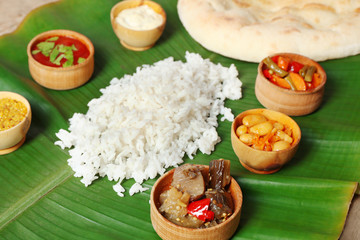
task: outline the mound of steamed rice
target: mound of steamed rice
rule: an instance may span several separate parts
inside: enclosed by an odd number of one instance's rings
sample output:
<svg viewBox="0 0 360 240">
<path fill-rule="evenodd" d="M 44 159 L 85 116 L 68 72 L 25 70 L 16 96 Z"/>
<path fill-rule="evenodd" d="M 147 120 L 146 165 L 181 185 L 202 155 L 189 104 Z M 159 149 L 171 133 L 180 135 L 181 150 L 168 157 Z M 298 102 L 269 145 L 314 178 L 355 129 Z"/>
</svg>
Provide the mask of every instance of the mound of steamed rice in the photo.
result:
<svg viewBox="0 0 360 240">
<path fill-rule="evenodd" d="M 155 178 L 158 174 L 163 175 L 167 167 L 175 167 L 182 163 L 185 152 L 191 160 L 198 150 L 205 154 L 210 154 L 220 139 L 216 131 L 218 114 L 223 114 L 222 121 L 226 119 L 232 122 L 234 117 L 230 109 L 224 106 L 224 100 L 228 98 L 233 100 L 241 98 L 241 81 L 237 78 L 238 73 L 234 65 L 227 68 L 203 58 L 198 54 L 186 53 L 186 62 L 176 61 L 171 57 L 150 65 L 139 66 L 133 75 L 125 75 L 122 79 L 113 78 L 109 86 L 100 90 L 102 94 L 100 98 L 91 100 L 88 104 L 89 109 L 86 114 L 75 113 L 70 120 L 69 132 L 62 129 L 55 135 L 61 140 L 54 143 L 62 148 L 70 148 L 69 153 L 71 157 L 68 162 L 77 177 L 82 177 L 81 182 L 88 186 L 97 178 L 107 176 L 109 180 L 117 181 L 113 188 L 119 196 L 124 196 L 125 189 L 120 185 L 124 179 L 133 179 L 137 182 L 128 190 L 130 195 L 148 189 L 141 186 L 144 180 Z"/>
</svg>

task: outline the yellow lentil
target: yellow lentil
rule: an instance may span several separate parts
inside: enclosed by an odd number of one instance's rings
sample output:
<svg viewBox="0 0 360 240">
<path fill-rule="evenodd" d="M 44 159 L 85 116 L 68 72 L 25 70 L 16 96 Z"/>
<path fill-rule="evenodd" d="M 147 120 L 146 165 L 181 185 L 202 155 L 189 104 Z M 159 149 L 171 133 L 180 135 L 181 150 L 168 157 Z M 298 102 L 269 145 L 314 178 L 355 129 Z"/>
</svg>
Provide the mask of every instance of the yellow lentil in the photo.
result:
<svg viewBox="0 0 360 240">
<path fill-rule="evenodd" d="M 25 117 L 27 113 L 27 109 L 24 103 L 21 102 L 17 100 L 8 98 L 4 98 L 0 99 L 0 131 L 3 131 L 11 128 L 15 126 L 21 122 Z"/>
</svg>

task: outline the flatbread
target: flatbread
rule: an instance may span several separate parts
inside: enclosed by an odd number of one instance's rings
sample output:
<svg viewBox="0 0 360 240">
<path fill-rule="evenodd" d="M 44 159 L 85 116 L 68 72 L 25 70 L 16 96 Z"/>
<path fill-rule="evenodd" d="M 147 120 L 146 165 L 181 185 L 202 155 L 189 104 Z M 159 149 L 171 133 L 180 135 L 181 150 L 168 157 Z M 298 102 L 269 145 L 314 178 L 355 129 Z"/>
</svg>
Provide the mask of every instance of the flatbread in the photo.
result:
<svg viewBox="0 0 360 240">
<path fill-rule="evenodd" d="M 360 50 L 360 0 L 282 0 L 276 1 L 264 0 L 178 0 L 178 11 L 179 17 L 186 30 L 196 41 L 209 50 L 231 58 L 252 62 L 259 62 L 268 55 L 281 52 L 297 53 L 311 58 L 316 61 L 338 58 L 359 54 Z"/>
</svg>

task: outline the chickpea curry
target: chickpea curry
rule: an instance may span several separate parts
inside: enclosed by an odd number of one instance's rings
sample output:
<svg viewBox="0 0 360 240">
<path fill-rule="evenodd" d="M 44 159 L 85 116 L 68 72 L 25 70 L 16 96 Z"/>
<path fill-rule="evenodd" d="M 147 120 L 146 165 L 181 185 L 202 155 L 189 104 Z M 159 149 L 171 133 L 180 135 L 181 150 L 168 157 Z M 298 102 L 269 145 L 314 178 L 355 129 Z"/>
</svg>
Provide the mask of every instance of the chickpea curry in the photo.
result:
<svg viewBox="0 0 360 240">
<path fill-rule="evenodd" d="M 251 147 L 255 149 L 267 151 L 278 151 L 290 148 L 292 143 L 294 142 L 293 136 L 291 128 L 277 121 L 267 119 L 264 115 L 260 114 L 249 114 L 242 119 L 242 125 L 238 126 L 236 130 L 236 134 L 240 141 Z"/>
</svg>

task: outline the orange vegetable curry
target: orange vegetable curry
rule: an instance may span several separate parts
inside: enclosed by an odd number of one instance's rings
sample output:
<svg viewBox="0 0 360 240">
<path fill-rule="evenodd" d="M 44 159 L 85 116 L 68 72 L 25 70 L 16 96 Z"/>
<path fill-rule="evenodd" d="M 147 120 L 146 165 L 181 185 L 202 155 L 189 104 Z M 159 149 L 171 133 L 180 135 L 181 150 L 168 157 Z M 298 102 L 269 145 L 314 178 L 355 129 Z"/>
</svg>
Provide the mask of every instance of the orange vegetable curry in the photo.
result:
<svg viewBox="0 0 360 240">
<path fill-rule="evenodd" d="M 273 57 L 267 57 L 264 61 L 264 66 L 263 73 L 265 77 L 273 83 L 283 88 L 290 89 L 297 91 L 305 91 L 313 89 L 320 85 L 322 81 L 319 73 L 317 73 L 317 68 L 314 66 L 305 65 L 299 62 L 293 60 L 287 57 L 278 55 Z"/>
</svg>

